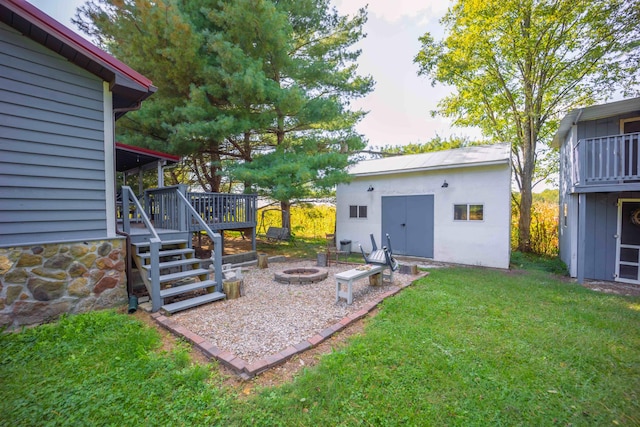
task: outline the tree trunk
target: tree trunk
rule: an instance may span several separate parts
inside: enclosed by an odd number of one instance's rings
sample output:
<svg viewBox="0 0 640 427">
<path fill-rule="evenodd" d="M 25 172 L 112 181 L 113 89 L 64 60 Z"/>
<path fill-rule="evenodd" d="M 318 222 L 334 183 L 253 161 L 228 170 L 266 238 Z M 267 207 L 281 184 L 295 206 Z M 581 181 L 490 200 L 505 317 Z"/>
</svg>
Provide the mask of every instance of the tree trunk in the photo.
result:
<svg viewBox="0 0 640 427">
<path fill-rule="evenodd" d="M 236 299 L 242 296 L 242 288 L 243 284 L 241 279 L 233 279 L 231 280 L 227 280 L 223 281 L 223 291 L 226 295 L 227 299 Z"/>
<path fill-rule="evenodd" d="M 532 180 L 535 168 L 535 139 L 536 135 L 534 135 L 531 128 L 527 126 L 522 147 L 522 160 L 523 162 L 521 176 L 521 189 L 520 212 L 518 227 L 518 250 L 526 253 L 531 252 L 531 220 L 532 198 Z"/>
<path fill-rule="evenodd" d="M 289 236 L 291 233 L 291 228 L 290 213 L 291 203 L 288 201 L 281 201 L 281 211 L 282 227 L 287 229 L 289 232 Z"/>
<path fill-rule="evenodd" d="M 268 255 L 265 253 L 259 253 L 258 256 L 257 265 L 259 269 L 263 269 L 268 268 Z"/>
<path fill-rule="evenodd" d="M 372 286 L 380 286 L 382 283 L 382 273 L 379 273 L 369 276 L 369 284 Z"/>
</svg>

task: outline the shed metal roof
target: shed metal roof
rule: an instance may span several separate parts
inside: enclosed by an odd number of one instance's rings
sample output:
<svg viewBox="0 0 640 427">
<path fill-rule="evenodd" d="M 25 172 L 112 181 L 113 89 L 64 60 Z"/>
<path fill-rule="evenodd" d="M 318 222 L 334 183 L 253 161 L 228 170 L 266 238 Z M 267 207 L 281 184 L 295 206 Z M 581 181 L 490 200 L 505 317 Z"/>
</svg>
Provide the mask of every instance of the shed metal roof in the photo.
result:
<svg viewBox="0 0 640 427">
<path fill-rule="evenodd" d="M 100 49 L 48 15 L 24 0 L 0 0 L 0 20 L 30 38 L 82 68 L 112 84 L 113 100 L 114 109 L 135 107 L 157 90 L 150 80 L 111 55 Z M 125 113 L 119 112 L 117 117 Z"/>
<path fill-rule="evenodd" d="M 583 121 L 593 120 L 610 117 L 629 112 L 640 110 L 640 97 L 603 104 L 595 105 L 587 107 L 575 109 L 566 114 L 560 123 L 559 128 L 555 135 L 551 143 L 552 147 L 559 148 L 561 144 L 565 139 L 572 126 L 577 123 Z"/>
<path fill-rule="evenodd" d="M 469 167 L 498 164 L 508 164 L 510 160 L 510 144 L 503 143 L 483 146 L 475 146 L 420 154 L 406 155 L 359 162 L 350 169 L 349 174 L 356 176 L 366 176 L 413 172 L 444 169 Z"/>
</svg>

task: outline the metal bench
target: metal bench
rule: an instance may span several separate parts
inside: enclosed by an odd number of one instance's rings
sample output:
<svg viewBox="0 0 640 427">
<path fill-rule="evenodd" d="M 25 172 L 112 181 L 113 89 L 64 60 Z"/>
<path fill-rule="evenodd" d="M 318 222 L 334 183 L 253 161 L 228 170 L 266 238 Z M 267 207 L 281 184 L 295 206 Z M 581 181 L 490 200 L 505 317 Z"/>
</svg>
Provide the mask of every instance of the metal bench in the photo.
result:
<svg viewBox="0 0 640 427">
<path fill-rule="evenodd" d="M 290 238 L 290 234 L 288 228 L 274 227 L 269 227 L 265 236 L 268 242 L 284 241 L 288 241 Z"/>
</svg>

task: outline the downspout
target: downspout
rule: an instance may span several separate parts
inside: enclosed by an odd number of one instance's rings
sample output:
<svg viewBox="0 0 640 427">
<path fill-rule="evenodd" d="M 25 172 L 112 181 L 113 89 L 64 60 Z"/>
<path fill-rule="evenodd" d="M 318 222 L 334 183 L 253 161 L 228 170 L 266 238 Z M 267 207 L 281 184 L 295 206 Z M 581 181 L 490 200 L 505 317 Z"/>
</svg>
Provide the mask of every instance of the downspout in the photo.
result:
<svg viewBox="0 0 640 427">
<path fill-rule="evenodd" d="M 131 239 L 129 234 L 123 231 L 116 230 L 117 234 L 126 237 L 126 247 L 125 272 L 127 279 L 128 310 L 129 315 L 133 313 L 137 310 L 138 302 L 138 298 L 133 294 L 132 277 L 132 268 L 131 245 Z"/>
</svg>

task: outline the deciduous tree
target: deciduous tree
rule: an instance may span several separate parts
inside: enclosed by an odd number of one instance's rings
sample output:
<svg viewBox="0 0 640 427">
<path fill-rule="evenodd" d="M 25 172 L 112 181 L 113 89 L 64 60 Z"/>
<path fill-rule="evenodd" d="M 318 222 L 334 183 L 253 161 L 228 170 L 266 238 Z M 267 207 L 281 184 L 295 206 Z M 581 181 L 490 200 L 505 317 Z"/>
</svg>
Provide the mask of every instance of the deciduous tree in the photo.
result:
<svg viewBox="0 0 640 427">
<path fill-rule="evenodd" d="M 455 91 L 439 103 L 438 111 L 460 126 L 479 126 L 487 137 L 499 142 L 511 142 L 514 176 L 520 191 L 519 250 L 530 251 L 530 235 L 532 184 L 541 177 L 539 173 L 547 168 L 542 159 L 548 152 L 546 145 L 557 128 L 557 120 L 562 112 L 613 96 L 620 89 L 635 89 L 638 82 L 640 5 L 637 0 L 499 0 L 469 1 L 457 0 L 442 20 L 447 34 L 442 41 L 437 41 L 428 32 L 420 39 L 422 46 L 414 61 L 420 65 L 419 73 L 429 77 L 431 81 L 451 85 Z"/>
</svg>

